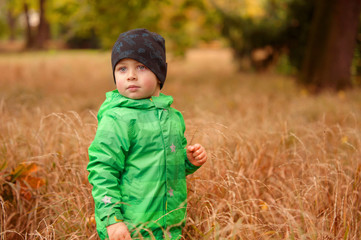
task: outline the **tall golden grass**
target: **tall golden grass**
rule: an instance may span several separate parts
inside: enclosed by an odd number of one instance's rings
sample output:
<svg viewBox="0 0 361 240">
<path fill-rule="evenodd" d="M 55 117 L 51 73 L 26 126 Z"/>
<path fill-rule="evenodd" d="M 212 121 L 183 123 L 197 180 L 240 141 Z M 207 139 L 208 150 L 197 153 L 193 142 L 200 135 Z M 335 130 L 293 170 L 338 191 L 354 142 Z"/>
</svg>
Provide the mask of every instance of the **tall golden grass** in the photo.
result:
<svg viewBox="0 0 361 240">
<path fill-rule="evenodd" d="M 188 216 L 184 234 L 184 239 L 359 239 L 361 235 L 361 127 L 361 93 L 359 89 L 336 93 L 329 93 L 313 96 L 296 86 L 291 77 L 283 77 L 271 72 L 259 74 L 237 72 L 229 50 L 190 50 L 184 59 L 170 59 L 168 76 L 163 93 L 172 95 L 175 100 L 174 107 L 183 112 L 187 126 L 186 136 L 191 143 L 200 142 L 206 147 L 210 160 L 197 172 L 188 178 L 189 188 Z M 91 187 L 87 181 L 87 149 L 93 138 L 97 128 L 96 114 L 106 92 L 113 89 L 109 52 L 47 52 L 0 55 L 0 239 L 97 239 L 93 214 L 93 201 L 91 197 Z"/>
</svg>

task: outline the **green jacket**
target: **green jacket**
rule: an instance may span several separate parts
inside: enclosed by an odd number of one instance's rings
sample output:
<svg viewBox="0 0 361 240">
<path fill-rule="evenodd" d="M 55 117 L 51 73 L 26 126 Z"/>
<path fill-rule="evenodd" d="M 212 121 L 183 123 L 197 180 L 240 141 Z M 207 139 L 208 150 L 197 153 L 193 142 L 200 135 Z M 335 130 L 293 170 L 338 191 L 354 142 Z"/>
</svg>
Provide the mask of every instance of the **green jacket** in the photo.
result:
<svg viewBox="0 0 361 240">
<path fill-rule="evenodd" d="M 162 94 L 158 97 L 147 99 L 135 100 L 124 97 L 115 90 L 106 94 L 106 99 L 98 113 L 98 127 L 96 135 L 89 149 L 89 163 L 87 169 L 89 173 L 89 181 L 93 186 L 92 194 L 95 202 L 95 216 L 98 234 L 102 240 L 108 237 L 106 227 L 112 224 L 122 221 L 127 225 L 134 240 L 141 236 L 149 238 L 154 235 L 155 239 L 162 239 L 166 236 L 171 236 L 171 239 L 179 239 L 185 221 L 187 192 L 186 185 L 186 175 L 190 174 L 199 169 L 188 161 L 185 149 L 187 142 L 184 136 L 185 127 L 184 120 L 180 112 L 170 107 L 173 101 L 173 97 Z"/>
</svg>

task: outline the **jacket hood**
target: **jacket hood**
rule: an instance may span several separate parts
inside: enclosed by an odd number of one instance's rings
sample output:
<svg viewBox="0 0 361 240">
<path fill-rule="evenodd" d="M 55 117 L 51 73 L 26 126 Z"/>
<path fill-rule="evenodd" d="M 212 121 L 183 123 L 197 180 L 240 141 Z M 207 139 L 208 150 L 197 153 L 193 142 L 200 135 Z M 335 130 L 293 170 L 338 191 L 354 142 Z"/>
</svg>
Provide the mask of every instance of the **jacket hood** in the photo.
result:
<svg viewBox="0 0 361 240">
<path fill-rule="evenodd" d="M 114 108 L 122 107 L 138 109 L 144 109 L 159 108 L 166 109 L 170 107 L 173 102 L 173 98 L 164 94 L 160 93 L 159 97 L 154 96 L 149 99 L 132 99 L 125 97 L 119 93 L 117 89 L 106 93 L 106 99 L 101 106 L 98 112 L 98 120 L 100 120 L 105 113 L 107 111 Z"/>
</svg>

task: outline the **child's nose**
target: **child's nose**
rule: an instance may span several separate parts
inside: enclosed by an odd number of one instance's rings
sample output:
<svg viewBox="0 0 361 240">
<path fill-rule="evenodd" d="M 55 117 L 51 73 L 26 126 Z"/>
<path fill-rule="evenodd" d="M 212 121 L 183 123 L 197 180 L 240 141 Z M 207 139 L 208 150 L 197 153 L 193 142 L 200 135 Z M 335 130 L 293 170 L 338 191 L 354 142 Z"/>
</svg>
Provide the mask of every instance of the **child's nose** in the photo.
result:
<svg viewBox="0 0 361 240">
<path fill-rule="evenodd" d="M 128 79 L 129 80 L 135 80 L 137 78 L 136 71 L 134 70 L 129 70 Z"/>
</svg>

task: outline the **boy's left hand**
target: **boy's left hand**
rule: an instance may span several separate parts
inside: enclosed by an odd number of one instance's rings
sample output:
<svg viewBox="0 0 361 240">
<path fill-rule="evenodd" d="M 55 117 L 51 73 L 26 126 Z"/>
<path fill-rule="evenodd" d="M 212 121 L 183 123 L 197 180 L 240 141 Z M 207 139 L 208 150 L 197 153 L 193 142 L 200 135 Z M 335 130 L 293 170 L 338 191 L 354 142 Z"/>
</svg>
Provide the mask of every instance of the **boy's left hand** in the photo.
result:
<svg viewBox="0 0 361 240">
<path fill-rule="evenodd" d="M 204 164 L 207 160 L 207 154 L 205 149 L 202 145 L 198 144 L 194 144 L 196 145 L 192 145 L 188 146 L 186 150 L 188 159 L 192 164 L 196 166 L 200 166 Z"/>
</svg>

